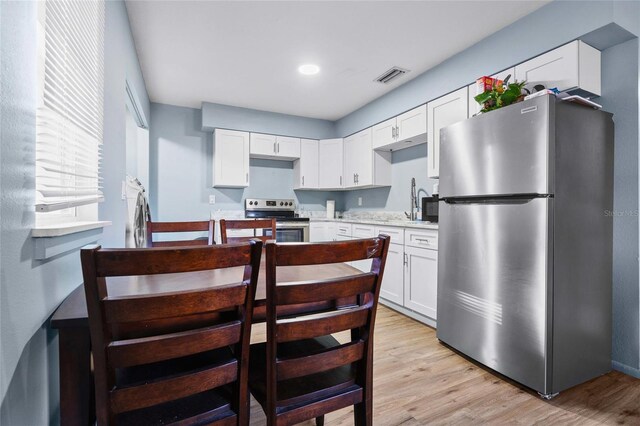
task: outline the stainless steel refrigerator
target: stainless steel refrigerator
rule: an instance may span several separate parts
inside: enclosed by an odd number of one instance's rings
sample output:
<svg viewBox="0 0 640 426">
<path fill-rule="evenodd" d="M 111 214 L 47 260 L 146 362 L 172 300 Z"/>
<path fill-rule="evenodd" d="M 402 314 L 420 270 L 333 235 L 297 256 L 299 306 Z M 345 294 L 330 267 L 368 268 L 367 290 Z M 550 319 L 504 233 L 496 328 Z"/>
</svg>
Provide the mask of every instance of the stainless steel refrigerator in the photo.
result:
<svg viewBox="0 0 640 426">
<path fill-rule="evenodd" d="M 444 343 L 500 373 L 537 391 L 548 398 L 563 390 L 609 371 L 611 366 L 612 236 L 614 128 L 612 114 L 559 100 L 552 96 L 542 96 L 459 122 L 442 130 L 440 152 L 440 194 L 437 337 Z"/>
</svg>

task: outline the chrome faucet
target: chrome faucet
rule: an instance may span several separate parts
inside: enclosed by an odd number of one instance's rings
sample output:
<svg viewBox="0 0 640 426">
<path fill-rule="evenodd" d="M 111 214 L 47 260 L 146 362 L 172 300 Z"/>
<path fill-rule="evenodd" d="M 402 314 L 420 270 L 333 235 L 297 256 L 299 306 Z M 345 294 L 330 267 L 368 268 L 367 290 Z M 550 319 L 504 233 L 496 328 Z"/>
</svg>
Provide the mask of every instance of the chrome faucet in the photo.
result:
<svg viewBox="0 0 640 426">
<path fill-rule="evenodd" d="M 412 221 L 417 219 L 418 202 L 416 194 L 416 189 L 415 178 L 412 178 L 411 181 L 410 207 L 410 213 L 405 212 L 406 218 Z"/>
</svg>

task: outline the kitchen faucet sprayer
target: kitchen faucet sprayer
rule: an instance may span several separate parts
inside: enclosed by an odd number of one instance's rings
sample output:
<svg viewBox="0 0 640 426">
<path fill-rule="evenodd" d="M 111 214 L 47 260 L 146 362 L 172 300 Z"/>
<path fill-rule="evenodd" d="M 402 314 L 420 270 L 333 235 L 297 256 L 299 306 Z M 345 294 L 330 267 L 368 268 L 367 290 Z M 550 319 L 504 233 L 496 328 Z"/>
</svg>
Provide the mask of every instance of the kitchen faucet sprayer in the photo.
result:
<svg viewBox="0 0 640 426">
<path fill-rule="evenodd" d="M 417 218 L 418 202 L 416 194 L 416 187 L 415 178 L 411 179 L 410 203 L 411 204 L 410 209 L 410 213 L 405 213 L 406 217 L 412 221 L 416 220 Z"/>
</svg>

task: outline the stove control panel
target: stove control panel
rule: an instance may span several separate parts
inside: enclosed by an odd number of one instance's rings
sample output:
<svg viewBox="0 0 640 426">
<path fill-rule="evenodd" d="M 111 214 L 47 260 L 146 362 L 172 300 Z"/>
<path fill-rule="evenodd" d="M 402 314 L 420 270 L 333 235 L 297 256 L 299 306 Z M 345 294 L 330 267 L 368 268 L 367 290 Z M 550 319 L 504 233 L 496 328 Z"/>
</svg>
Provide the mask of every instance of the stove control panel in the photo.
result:
<svg viewBox="0 0 640 426">
<path fill-rule="evenodd" d="M 245 210 L 287 210 L 294 211 L 296 207 L 295 200 L 289 199 L 245 199 Z"/>
</svg>

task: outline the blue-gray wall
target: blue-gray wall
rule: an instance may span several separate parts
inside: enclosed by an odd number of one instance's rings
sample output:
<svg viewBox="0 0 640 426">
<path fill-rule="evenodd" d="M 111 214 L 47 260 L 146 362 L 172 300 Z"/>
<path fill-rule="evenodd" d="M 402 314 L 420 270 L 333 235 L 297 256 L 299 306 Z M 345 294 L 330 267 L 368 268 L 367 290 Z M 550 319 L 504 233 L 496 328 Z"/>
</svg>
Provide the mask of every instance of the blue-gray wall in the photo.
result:
<svg viewBox="0 0 640 426">
<path fill-rule="evenodd" d="M 43 261 L 34 260 L 34 240 L 29 236 L 34 223 L 34 160 L 36 93 L 36 2 L 0 1 L 0 133 L 1 194 L 0 217 L 0 425 L 34 425 L 57 424 L 59 420 L 57 333 L 49 328 L 48 318 L 69 292 L 82 283 L 78 250 Z M 106 202 L 100 208 L 100 220 L 112 220 L 115 224 L 104 231 L 102 242 L 108 246 L 122 246 L 124 239 L 124 204 L 120 199 L 120 182 L 124 176 L 125 152 L 124 138 L 125 126 L 124 106 L 125 78 L 129 80 L 139 98 L 141 108 L 145 115 L 149 113 L 148 98 L 138 63 L 124 3 L 119 1 L 108 1 L 106 12 L 105 51 L 105 120 L 104 169 Z"/>
<path fill-rule="evenodd" d="M 637 35 L 636 29 L 639 24 L 632 21 L 638 14 L 638 5 L 628 4 L 634 2 L 586 1 L 556 1 L 537 10 L 507 27 L 493 34 L 399 87 L 335 122 L 338 137 L 349 135 L 395 115 L 472 83 L 478 76 L 487 75 L 503 70 L 614 22 L 630 26 L 626 29 Z"/>
<path fill-rule="evenodd" d="M 621 213 L 612 219 L 614 227 L 613 276 L 614 291 L 613 328 L 613 357 L 616 367 L 625 370 L 626 366 L 634 368 L 637 375 L 640 361 L 640 353 L 634 349 L 639 347 L 639 293 L 638 280 L 639 272 L 638 259 L 639 255 L 638 190 L 638 78 L 629 78 L 629 70 L 638 69 L 638 39 L 634 39 L 602 51 L 602 97 L 597 101 L 602 104 L 604 109 L 613 113 L 615 125 L 614 178 L 614 211 Z"/>
<path fill-rule="evenodd" d="M 211 131 L 216 128 L 220 128 L 255 132 L 287 136 L 317 139 L 332 138 L 335 133 L 335 127 L 334 122 L 304 117 L 295 116 L 284 114 L 203 102 L 202 107 L 202 130 Z"/>
<path fill-rule="evenodd" d="M 344 191 L 341 205 L 341 209 L 351 211 L 368 210 L 403 211 L 408 212 L 410 208 L 410 199 L 411 179 L 416 178 L 417 194 L 419 198 L 432 194 L 433 186 L 439 180 L 428 178 L 426 173 L 427 159 L 427 145 L 424 144 L 392 152 L 392 186 L 383 188 Z M 362 206 L 358 205 L 358 198 L 362 198 Z"/>
<path fill-rule="evenodd" d="M 220 210 L 242 210 L 244 198 L 294 198 L 306 210 L 324 210 L 326 199 L 341 199 L 341 193 L 298 191 L 293 191 L 293 162 L 252 159 L 250 164 L 251 186 L 244 189 L 224 189 L 212 188 L 212 169 L 213 147 L 212 132 L 200 130 L 209 126 L 245 130 L 254 130 L 253 126 L 265 133 L 320 138 L 332 134 L 332 123 L 321 120 L 315 120 L 277 114 L 278 119 L 271 123 L 272 113 L 233 107 L 202 110 L 152 103 L 151 108 L 150 149 L 150 198 L 152 217 L 159 221 L 207 219 L 211 213 Z M 216 195 L 215 205 L 209 205 L 209 195 Z M 201 121 L 206 119 L 209 124 L 204 127 Z M 309 132 L 303 132 L 309 122 Z M 207 116 L 203 118 L 204 110 Z"/>
</svg>

